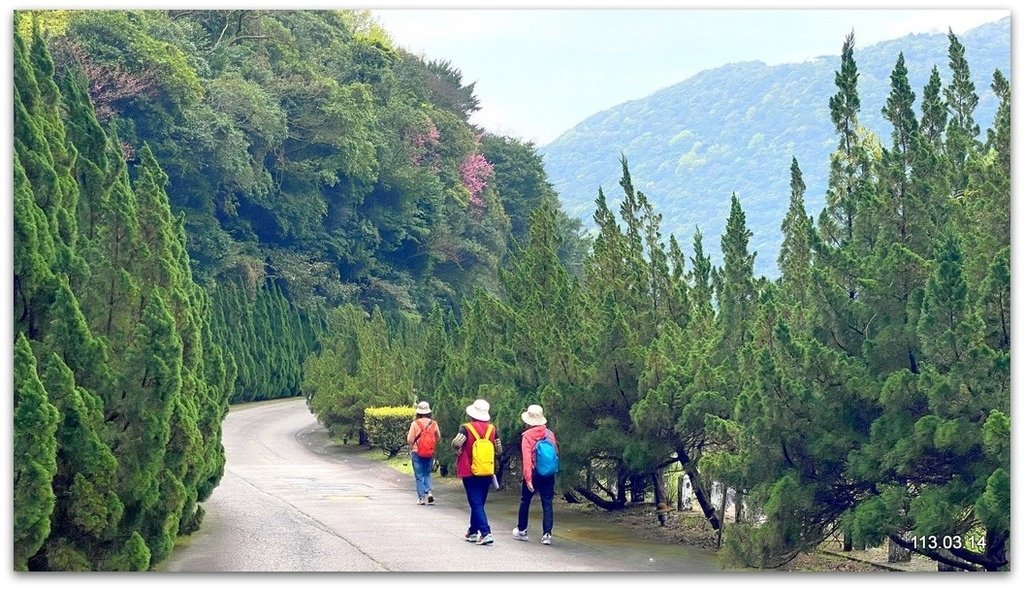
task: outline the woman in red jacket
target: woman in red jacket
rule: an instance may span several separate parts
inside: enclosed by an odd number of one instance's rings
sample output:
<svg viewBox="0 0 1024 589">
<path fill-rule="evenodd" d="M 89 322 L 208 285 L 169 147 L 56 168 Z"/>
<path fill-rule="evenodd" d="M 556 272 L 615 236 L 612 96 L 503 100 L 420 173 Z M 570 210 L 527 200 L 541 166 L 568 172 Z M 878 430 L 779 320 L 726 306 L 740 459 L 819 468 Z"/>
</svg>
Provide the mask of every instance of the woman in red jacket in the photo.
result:
<svg viewBox="0 0 1024 589">
<path fill-rule="evenodd" d="M 465 536 L 466 540 L 481 545 L 492 545 L 494 540 L 485 510 L 485 506 L 494 473 L 494 461 L 502 452 L 501 440 L 497 428 L 490 422 L 489 403 L 482 399 L 478 399 L 465 409 L 470 421 L 462 425 L 452 442 L 452 446 L 456 453 L 456 475 L 462 480 L 470 509 L 469 527 Z M 484 455 L 478 455 L 475 449 L 478 440 L 489 440 L 490 444 L 484 444 L 492 449 Z M 473 472 L 479 466 L 484 466 L 486 470 L 482 472 Z"/>
</svg>

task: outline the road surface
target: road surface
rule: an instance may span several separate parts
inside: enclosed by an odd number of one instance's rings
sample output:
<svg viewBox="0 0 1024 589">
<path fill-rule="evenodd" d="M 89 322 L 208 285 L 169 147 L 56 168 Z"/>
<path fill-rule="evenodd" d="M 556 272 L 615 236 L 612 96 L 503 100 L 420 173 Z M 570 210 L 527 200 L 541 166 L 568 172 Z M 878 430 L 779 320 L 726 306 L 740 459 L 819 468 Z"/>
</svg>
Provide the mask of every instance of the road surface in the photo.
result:
<svg viewBox="0 0 1024 589">
<path fill-rule="evenodd" d="M 468 509 L 461 485 L 441 484 L 435 479 L 436 505 L 417 506 L 412 477 L 362 457 L 351 447 L 339 446 L 330 439 L 300 398 L 232 406 L 222 428 L 227 460 L 223 480 L 203 506 L 206 513 L 200 530 L 180 545 L 156 570 L 160 572 L 218 573 L 223 572 L 633 572 L 707 573 L 723 571 L 712 555 L 692 548 L 624 539 L 611 529 L 594 528 L 556 514 L 554 541 L 550 546 L 540 545 L 538 532 L 527 543 L 513 539 L 518 492 L 492 493 L 488 503 L 488 515 L 496 541 L 491 546 L 477 546 L 462 539 L 468 523 Z M 531 533 L 540 521 L 539 503 L 531 510 Z"/>
</svg>

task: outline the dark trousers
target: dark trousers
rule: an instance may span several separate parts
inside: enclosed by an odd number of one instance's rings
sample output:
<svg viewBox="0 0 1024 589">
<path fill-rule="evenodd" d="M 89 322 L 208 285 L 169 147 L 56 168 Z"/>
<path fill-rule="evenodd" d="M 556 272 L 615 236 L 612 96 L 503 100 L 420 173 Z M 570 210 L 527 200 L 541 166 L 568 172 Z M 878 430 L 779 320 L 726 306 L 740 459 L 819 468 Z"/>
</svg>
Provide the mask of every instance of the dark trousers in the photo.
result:
<svg viewBox="0 0 1024 589">
<path fill-rule="evenodd" d="M 485 509 L 485 504 L 491 486 L 492 478 L 489 474 L 488 476 L 469 476 L 462 479 L 470 509 L 470 518 L 468 534 L 479 532 L 482 536 L 491 533 Z"/>
<path fill-rule="evenodd" d="M 542 508 L 542 531 L 546 534 L 552 533 L 553 525 L 553 499 L 555 483 L 555 476 L 541 476 L 535 474 L 533 478 L 534 492 L 530 491 L 526 485 L 525 480 L 522 484 L 520 505 L 518 515 L 518 530 L 523 531 L 527 530 L 530 507 L 534 494 L 539 494 Z"/>
</svg>

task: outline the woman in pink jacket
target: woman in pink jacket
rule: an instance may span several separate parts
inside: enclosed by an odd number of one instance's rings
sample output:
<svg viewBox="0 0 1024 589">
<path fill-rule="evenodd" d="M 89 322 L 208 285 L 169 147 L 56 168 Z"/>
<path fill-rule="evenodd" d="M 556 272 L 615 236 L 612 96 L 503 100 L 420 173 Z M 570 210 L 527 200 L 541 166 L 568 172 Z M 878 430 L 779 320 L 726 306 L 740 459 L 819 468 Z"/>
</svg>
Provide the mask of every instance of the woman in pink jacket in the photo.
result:
<svg viewBox="0 0 1024 589">
<path fill-rule="evenodd" d="M 553 526 L 553 509 L 552 504 L 555 485 L 555 472 L 545 475 L 537 471 L 535 452 L 538 442 L 547 438 L 557 453 L 557 441 L 553 432 L 546 427 L 547 422 L 541 406 L 535 404 L 528 407 L 527 411 L 521 414 L 522 419 L 529 427 L 523 432 L 521 446 L 522 454 L 523 480 L 517 526 L 511 533 L 519 540 L 528 541 L 527 529 L 530 506 L 535 493 L 539 493 L 543 513 L 541 543 L 550 546 Z M 557 460 L 554 467 L 557 471 Z"/>
</svg>

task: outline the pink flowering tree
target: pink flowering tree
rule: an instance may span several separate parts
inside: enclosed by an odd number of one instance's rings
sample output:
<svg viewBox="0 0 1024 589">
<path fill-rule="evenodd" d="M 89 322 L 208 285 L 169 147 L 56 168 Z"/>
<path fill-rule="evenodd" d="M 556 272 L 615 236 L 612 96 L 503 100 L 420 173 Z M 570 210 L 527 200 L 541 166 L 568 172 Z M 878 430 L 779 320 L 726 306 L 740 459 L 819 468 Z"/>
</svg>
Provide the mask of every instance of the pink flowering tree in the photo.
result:
<svg viewBox="0 0 1024 589">
<path fill-rule="evenodd" d="M 427 167 L 436 173 L 440 168 L 440 158 L 439 154 L 440 140 L 440 132 L 431 122 L 428 129 L 413 136 L 411 140 L 412 154 L 410 159 L 413 164 L 420 167 Z"/>
<path fill-rule="evenodd" d="M 482 154 L 473 154 L 464 159 L 460 169 L 463 186 L 470 192 L 470 204 L 482 208 L 484 205 L 481 195 L 493 173 L 493 167 Z"/>
</svg>

